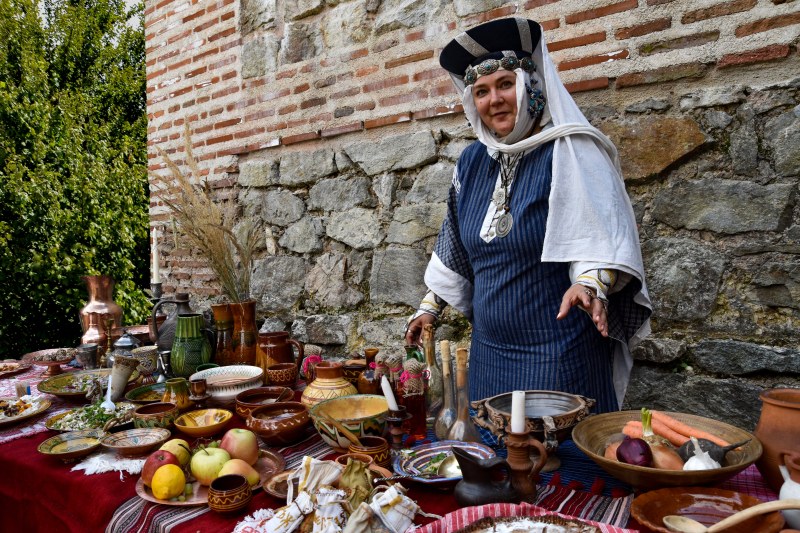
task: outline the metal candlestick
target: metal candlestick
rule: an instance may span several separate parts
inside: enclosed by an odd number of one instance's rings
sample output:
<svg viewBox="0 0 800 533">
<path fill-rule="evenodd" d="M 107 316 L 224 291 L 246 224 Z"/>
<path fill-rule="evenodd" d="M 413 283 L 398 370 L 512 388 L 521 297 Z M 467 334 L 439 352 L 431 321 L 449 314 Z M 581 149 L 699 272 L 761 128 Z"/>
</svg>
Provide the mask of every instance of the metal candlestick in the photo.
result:
<svg viewBox="0 0 800 533">
<path fill-rule="evenodd" d="M 390 426 L 390 430 L 392 449 L 399 452 L 403 447 L 403 436 L 404 432 L 402 426 L 404 421 L 412 417 L 410 414 L 406 412 L 406 406 L 399 406 L 397 411 L 393 410 L 389 410 L 389 415 L 385 417 Z"/>
<path fill-rule="evenodd" d="M 507 461 L 510 468 L 512 485 L 519 495 L 522 501 L 532 503 L 536 500 L 537 492 L 536 486 L 533 476 L 541 471 L 547 460 L 548 455 L 543 445 L 528 432 L 517 433 L 507 432 L 505 439 L 507 450 Z M 531 460 L 530 455 L 531 446 L 538 450 L 539 454 L 536 464 Z"/>
</svg>

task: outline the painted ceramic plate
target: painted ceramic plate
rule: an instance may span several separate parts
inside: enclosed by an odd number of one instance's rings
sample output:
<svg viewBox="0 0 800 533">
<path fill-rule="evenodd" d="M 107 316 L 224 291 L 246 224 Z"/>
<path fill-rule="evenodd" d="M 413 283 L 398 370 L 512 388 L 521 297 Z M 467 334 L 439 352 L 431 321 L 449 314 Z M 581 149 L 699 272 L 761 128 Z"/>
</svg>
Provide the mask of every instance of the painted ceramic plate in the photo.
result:
<svg viewBox="0 0 800 533">
<path fill-rule="evenodd" d="M 159 499 L 154 496 L 150 487 L 145 486 L 141 478 L 137 481 L 135 489 L 137 494 L 143 499 L 155 503 L 171 506 L 193 506 L 206 505 L 208 502 L 208 486 L 202 486 L 197 480 L 192 483 L 193 489 L 191 496 L 187 497 L 185 502 L 177 501 L 163 500 Z M 260 478 L 258 483 L 251 489 L 256 490 L 267 482 L 266 481 L 274 477 L 276 473 L 284 470 L 285 464 L 283 457 L 279 454 L 270 450 L 261 449 L 260 456 L 254 467 L 259 473 Z"/>
<path fill-rule="evenodd" d="M 100 441 L 101 445 L 115 451 L 122 456 L 132 456 L 141 455 L 149 452 L 158 447 L 170 438 L 171 433 L 168 429 L 160 428 L 136 428 L 107 435 Z"/>
<path fill-rule="evenodd" d="M 534 517 L 484 517 L 474 522 L 465 528 L 459 530 L 455 533 L 490 533 L 498 531 L 548 531 L 552 530 L 561 531 L 573 531 L 577 533 L 601 533 L 600 529 L 587 523 L 577 520 L 569 520 L 556 516 L 543 515 Z"/>
<path fill-rule="evenodd" d="M 76 352 L 76 348 L 53 348 L 27 353 L 21 358 L 23 361 L 38 365 L 45 366 L 53 364 L 67 364 L 73 359 Z"/>
<path fill-rule="evenodd" d="M 125 395 L 125 399 L 131 402 L 139 404 L 145 404 L 159 402 L 161 401 L 167 384 L 163 383 L 156 383 L 139 387 L 130 391 Z"/>
<path fill-rule="evenodd" d="M 101 385 L 106 389 L 112 369 L 108 368 L 104 369 L 99 369 L 71 372 L 57 375 L 41 381 L 38 385 L 38 391 L 61 397 L 77 399 L 85 396 L 92 379 L 96 378 L 100 380 Z M 139 376 L 139 372 L 134 370 L 128 381 L 130 383 L 136 380 Z"/>
<path fill-rule="evenodd" d="M 452 447 L 461 448 L 473 455 L 483 459 L 494 457 L 496 453 L 488 446 L 477 443 L 445 440 L 426 444 L 410 449 L 410 453 L 396 456 L 393 461 L 393 469 L 397 475 L 414 475 L 424 473 L 433 458 L 444 458 L 439 454 L 452 455 Z M 454 477 L 415 477 L 408 478 L 409 480 L 430 486 L 448 486 L 454 484 L 460 480 L 462 476 Z"/>
<path fill-rule="evenodd" d="M 26 409 L 19 398 L 0 398 L 0 405 L 4 410 L 6 405 L 12 410 L 24 409 L 16 415 L 6 416 L 0 409 L 0 426 L 10 425 L 30 418 L 42 413 L 48 409 L 51 405 L 50 399 L 42 398 L 35 398 Z M 25 396 L 22 398 L 29 398 L 29 396 Z"/>
<path fill-rule="evenodd" d="M 12 360 L 6 360 L 0 363 L 0 379 L 17 374 L 25 371 L 31 368 L 32 364 L 28 362 Z"/>
<path fill-rule="evenodd" d="M 66 461 L 69 461 L 89 454 L 100 446 L 100 441 L 106 434 L 101 430 L 93 429 L 89 430 L 63 433 L 50 438 L 41 443 L 37 449 L 40 453 Z"/>
<path fill-rule="evenodd" d="M 80 416 L 84 414 L 91 415 L 96 414 L 100 404 L 88 405 L 77 408 L 52 416 L 46 420 L 45 425 L 48 429 L 56 431 L 77 431 L 91 429 L 101 429 L 104 424 L 116 416 L 121 416 L 128 411 L 132 411 L 137 405 L 126 402 L 117 402 L 117 411 L 114 415 L 90 416 Z M 63 420 L 70 415 L 75 415 L 71 421 Z M 109 431 L 113 431 L 120 426 L 116 426 Z"/>
</svg>

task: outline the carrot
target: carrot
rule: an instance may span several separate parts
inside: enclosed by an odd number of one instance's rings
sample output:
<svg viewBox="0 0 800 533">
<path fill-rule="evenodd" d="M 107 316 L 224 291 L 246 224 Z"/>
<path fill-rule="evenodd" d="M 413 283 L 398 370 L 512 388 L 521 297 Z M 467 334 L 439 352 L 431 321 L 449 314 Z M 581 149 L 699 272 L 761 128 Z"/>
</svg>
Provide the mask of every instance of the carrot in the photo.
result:
<svg viewBox="0 0 800 533">
<path fill-rule="evenodd" d="M 702 438 L 711 441 L 720 446 L 728 446 L 730 443 L 706 431 L 694 427 L 688 424 L 679 421 L 665 413 L 653 410 L 652 413 L 654 425 L 656 421 L 668 427 L 672 430 L 687 437 L 686 440 L 690 437 Z"/>
<path fill-rule="evenodd" d="M 631 438 L 642 438 L 643 432 L 641 422 L 637 421 L 630 421 L 625 424 L 622 433 Z"/>
<path fill-rule="evenodd" d="M 652 429 L 655 434 L 666 439 L 672 444 L 679 447 L 685 442 L 689 440 L 689 437 L 686 437 L 676 432 L 665 425 L 652 420 Z M 624 434 L 632 438 L 642 438 L 643 434 L 642 422 L 636 420 L 627 422 L 622 431 Z"/>
</svg>

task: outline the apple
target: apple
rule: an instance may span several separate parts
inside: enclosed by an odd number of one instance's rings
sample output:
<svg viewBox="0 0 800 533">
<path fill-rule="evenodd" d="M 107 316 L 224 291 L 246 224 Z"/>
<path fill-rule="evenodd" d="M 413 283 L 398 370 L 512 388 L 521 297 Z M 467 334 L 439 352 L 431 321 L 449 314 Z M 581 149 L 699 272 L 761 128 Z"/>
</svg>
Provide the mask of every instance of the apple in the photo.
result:
<svg viewBox="0 0 800 533">
<path fill-rule="evenodd" d="M 159 449 L 149 455 L 142 466 L 141 477 L 144 485 L 150 487 L 153 476 L 158 468 L 167 464 L 173 464 L 181 468 L 180 459 L 170 451 Z"/>
<path fill-rule="evenodd" d="M 250 430 L 238 428 L 234 428 L 228 430 L 224 435 L 220 443 L 220 447 L 228 452 L 232 458 L 240 459 L 252 466 L 258 460 L 259 454 L 258 441 L 256 435 Z"/>
<path fill-rule="evenodd" d="M 244 476 L 248 481 L 251 487 L 257 485 L 260 480 L 260 475 L 254 468 L 243 460 L 234 458 L 226 462 L 223 466 L 218 475 L 221 476 L 229 474 L 238 474 Z"/>
<path fill-rule="evenodd" d="M 212 481 L 219 476 L 219 472 L 225 463 L 231 459 L 228 452 L 220 448 L 206 448 L 198 451 L 192 456 L 190 464 L 190 471 L 200 484 L 206 486 L 210 485 Z"/>
<path fill-rule="evenodd" d="M 182 439 L 171 439 L 162 445 L 159 449 L 169 451 L 175 455 L 180 461 L 180 465 L 184 466 L 189 463 L 191 456 L 188 442 Z"/>
</svg>

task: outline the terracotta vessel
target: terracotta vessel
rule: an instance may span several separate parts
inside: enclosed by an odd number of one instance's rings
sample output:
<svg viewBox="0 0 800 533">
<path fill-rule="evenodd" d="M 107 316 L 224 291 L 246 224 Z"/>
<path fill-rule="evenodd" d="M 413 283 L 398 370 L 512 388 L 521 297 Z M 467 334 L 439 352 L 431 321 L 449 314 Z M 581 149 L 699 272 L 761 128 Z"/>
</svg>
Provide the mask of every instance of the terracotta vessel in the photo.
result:
<svg viewBox="0 0 800 533">
<path fill-rule="evenodd" d="M 248 301 L 228 304 L 233 318 L 232 342 L 233 352 L 230 363 L 219 363 L 222 364 L 235 364 L 256 365 L 257 359 L 258 331 L 255 320 L 256 300 L 248 300 Z"/>
<path fill-rule="evenodd" d="M 214 348 L 214 358 L 217 363 L 223 366 L 233 364 L 234 359 L 233 340 L 233 315 L 230 308 L 230 304 L 226 303 L 222 304 L 212 304 L 211 307 L 214 319 L 214 335 L 215 339 Z"/>
<path fill-rule="evenodd" d="M 121 326 L 123 310 L 113 299 L 114 279 L 104 274 L 97 276 L 83 276 L 82 278 L 86 283 L 90 301 L 79 311 L 83 334 L 80 340 L 82 344 L 94 343 L 98 345 L 98 350 L 100 355 L 104 354 L 107 349 L 108 344 L 107 340 L 109 332 L 115 328 Z"/>
<path fill-rule="evenodd" d="M 388 442 L 382 437 L 364 435 L 359 438 L 360 445 L 353 443 L 349 443 L 348 452 L 355 453 L 364 454 L 372 457 L 377 465 L 386 468 L 390 468 L 391 462 L 391 456 Z"/>
<path fill-rule="evenodd" d="M 764 390 L 760 395 L 762 402 L 761 414 L 757 425 L 754 434 L 761 442 L 763 446 L 763 453 L 756 463 L 758 468 L 768 485 L 775 491 L 779 491 L 784 481 L 779 468 L 782 452 L 796 450 L 800 444 L 800 389 L 781 388 Z"/>
<path fill-rule="evenodd" d="M 208 504 L 210 509 L 223 514 L 240 512 L 246 509 L 252 497 L 252 493 L 251 488 L 247 480 L 244 476 L 237 474 L 229 474 L 216 478 L 210 485 L 208 491 Z"/>
<path fill-rule="evenodd" d="M 543 445 L 528 433 L 518 433 L 508 432 L 506 439 L 508 456 L 507 461 L 510 468 L 512 485 L 517 492 L 521 500 L 532 504 L 536 501 L 537 493 L 535 477 L 542 469 L 547 461 L 548 455 Z M 530 459 L 530 448 L 534 448 L 538 451 L 536 464 Z"/>
<path fill-rule="evenodd" d="M 161 326 L 151 332 L 155 338 L 153 341 L 158 347 L 159 352 L 167 350 L 171 350 L 174 340 L 178 316 L 182 314 L 194 313 L 189 304 L 189 293 L 176 293 L 173 300 L 162 299 L 154 306 L 151 315 L 152 324 L 158 324 L 157 314 L 163 305 L 174 303 L 175 307 L 161 324 Z"/>
<path fill-rule="evenodd" d="M 186 411 L 194 406 L 193 402 L 189 399 L 190 394 L 188 382 L 185 378 L 174 378 L 166 380 L 165 384 L 165 391 L 161 402 L 175 404 L 179 411 Z"/>
<path fill-rule="evenodd" d="M 203 317 L 199 314 L 193 313 L 179 315 L 170 357 L 171 370 L 176 376 L 187 378 L 197 371 L 198 366 L 210 362 L 212 355 L 211 341 L 213 340 L 211 331 L 205 328 Z"/>
<path fill-rule="evenodd" d="M 257 358 L 257 365 L 261 367 L 265 372 L 269 366 L 281 363 L 295 363 L 299 370 L 304 357 L 304 346 L 301 342 L 289 337 L 289 332 L 283 331 L 278 332 L 259 333 L 258 337 Z M 295 358 L 292 347 L 296 348 L 298 353 Z"/>
<path fill-rule="evenodd" d="M 348 381 L 343 376 L 343 365 L 339 362 L 322 361 L 316 365 L 316 379 L 306 387 L 301 398 L 302 403 L 310 407 L 321 401 L 344 396 L 353 395 L 358 393 L 357 389 Z"/>
<path fill-rule="evenodd" d="M 453 447 L 453 452 L 460 466 L 463 478 L 455 487 L 454 494 L 456 501 L 460 507 L 483 505 L 489 503 L 516 502 L 520 501 L 520 496 L 512 485 L 511 478 L 512 472 L 506 460 L 500 457 L 494 457 L 487 459 L 481 459 L 458 447 Z"/>
<path fill-rule="evenodd" d="M 297 442 L 306 436 L 306 429 L 311 424 L 308 408 L 300 402 L 288 401 L 259 406 L 252 410 L 246 421 L 246 426 L 264 440 L 268 446 L 284 446 Z"/>
<path fill-rule="evenodd" d="M 365 369 L 359 374 L 355 384 L 360 394 L 382 394 L 381 389 L 381 374 L 376 369 L 375 358 L 380 349 L 374 348 L 367 348 L 364 350 L 366 361 Z"/>
<path fill-rule="evenodd" d="M 267 382 L 274 386 L 283 387 L 294 389 L 297 383 L 298 373 L 297 367 L 292 363 L 282 363 L 269 366 L 266 373 Z"/>
<path fill-rule="evenodd" d="M 781 462 L 780 469 L 784 482 L 779 492 L 779 500 L 796 499 L 800 499 L 800 453 L 788 452 L 784 452 L 780 454 Z M 796 529 L 800 527 L 800 510 L 784 510 L 783 514 L 786 521 L 789 526 Z"/>
<path fill-rule="evenodd" d="M 343 362 L 343 374 L 344 378 L 357 387 L 359 377 L 363 371 L 367 368 L 367 361 L 364 359 L 351 359 Z"/>
</svg>

